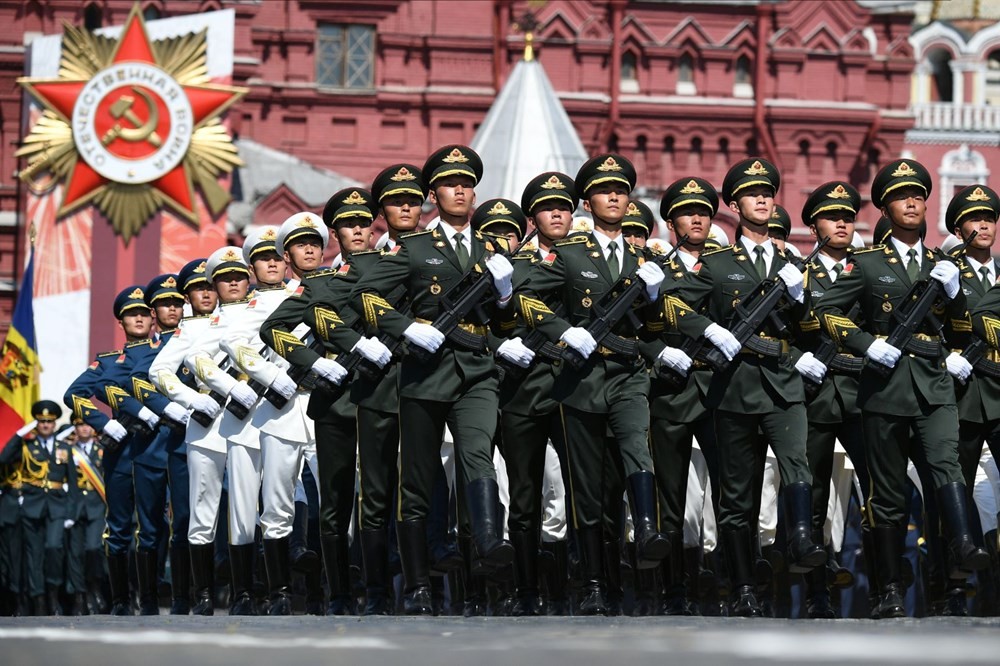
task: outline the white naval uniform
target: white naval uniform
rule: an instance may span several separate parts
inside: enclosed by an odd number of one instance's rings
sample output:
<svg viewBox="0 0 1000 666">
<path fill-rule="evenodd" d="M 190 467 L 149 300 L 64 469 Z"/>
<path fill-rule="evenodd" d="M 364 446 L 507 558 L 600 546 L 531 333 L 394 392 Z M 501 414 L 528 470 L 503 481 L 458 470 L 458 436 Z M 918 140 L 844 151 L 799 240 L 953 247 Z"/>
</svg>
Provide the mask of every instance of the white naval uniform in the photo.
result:
<svg viewBox="0 0 1000 666">
<path fill-rule="evenodd" d="M 281 410 L 267 401 L 260 402 L 252 415 L 253 425 L 259 429 L 263 468 L 261 487 L 263 504 L 260 521 L 265 539 L 279 539 L 290 535 L 294 519 L 295 488 L 300 477 L 303 462 L 309 465 L 314 477 L 318 479 L 314 422 L 306 414 L 310 392 L 298 390 Z M 260 327 L 285 299 L 295 292 L 299 282 L 293 279 L 284 288 L 258 290 L 243 314 L 241 334 L 227 338 L 224 348 L 244 372 L 262 384 L 269 386 L 281 372 L 287 371 L 291 364 L 272 350 L 267 349 L 262 357 L 259 350 L 265 345 L 259 336 Z M 308 332 L 308 328 L 303 322 L 293 331 L 293 335 L 300 338 Z"/>
</svg>

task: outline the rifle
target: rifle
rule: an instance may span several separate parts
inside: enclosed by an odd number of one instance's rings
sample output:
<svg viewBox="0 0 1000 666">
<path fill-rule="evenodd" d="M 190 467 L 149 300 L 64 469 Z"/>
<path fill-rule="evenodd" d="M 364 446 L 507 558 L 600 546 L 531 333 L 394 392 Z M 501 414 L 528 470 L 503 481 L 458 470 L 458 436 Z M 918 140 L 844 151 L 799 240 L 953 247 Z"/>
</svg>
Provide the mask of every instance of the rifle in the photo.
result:
<svg viewBox="0 0 1000 666">
<path fill-rule="evenodd" d="M 493 282 L 476 262 L 469 268 L 458 283 L 444 294 L 440 300 L 442 311 L 431 324 L 449 340 L 458 347 L 482 353 L 487 351 L 485 337 L 459 328 L 461 321 L 472 311 L 480 308 L 487 295 L 493 288 Z M 428 363 L 434 354 L 416 345 L 411 345 L 408 352 L 419 362 Z M 502 256 L 510 256 L 520 251 L 538 232 L 536 227 L 524 238 L 517 248 L 508 254 L 498 250 Z M 455 298 L 450 297 L 454 292 Z"/>
<path fill-rule="evenodd" d="M 586 329 L 597 343 L 619 355 L 633 357 L 638 354 L 638 346 L 634 340 L 627 340 L 616 335 L 611 330 L 624 317 L 628 316 L 637 329 L 643 326 L 634 315 L 633 308 L 634 302 L 645 293 L 645 283 L 636 277 L 638 270 L 625 280 L 626 286 L 606 304 L 607 297 L 593 307 L 597 316 L 591 320 Z M 566 345 L 562 350 L 561 356 L 573 369 L 579 369 L 584 365 L 587 359 L 574 349 Z M 651 261 L 662 267 L 670 261 L 681 245 L 688 241 L 686 235 L 679 239 L 670 252 Z"/>
<path fill-rule="evenodd" d="M 731 322 L 736 321 L 729 329 L 741 345 L 762 356 L 777 357 L 781 355 L 782 348 L 780 342 L 764 340 L 755 333 L 770 319 L 779 332 L 786 330 L 785 324 L 775 312 L 775 308 L 787 292 L 787 287 L 780 277 L 762 280 L 745 301 L 736 305 Z M 706 357 L 714 368 L 720 367 L 724 369 L 730 363 L 720 351 L 714 348 L 706 352 Z M 830 239 L 825 236 L 805 259 L 803 265 L 811 263 Z"/>
<path fill-rule="evenodd" d="M 938 320 L 931 311 L 934 304 L 944 296 L 942 283 L 934 279 L 928 278 L 913 284 L 903 299 L 902 305 L 894 311 L 893 317 L 896 321 L 896 325 L 886 338 L 886 343 L 902 351 L 906 351 L 924 357 L 936 357 L 940 352 L 940 343 L 920 343 L 912 338 L 925 321 L 929 321 L 943 340 L 943 323 Z M 868 358 L 867 366 L 883 378 L 890 376 L 895 369 Z M 957 257 L 979 233 L 974 230 L 966 241 L 952 251 Z"/>
<path fill-rule="evenodd" d="M 962 351 L 961 356 L 969 362 L 979 374 L 998 379 L 1000 379 L 1000 363 L 993 361 L 986 357 L 989 347 L 988 343 L 979 336 L 975 336 L 973 341 Z"/>
</svg>

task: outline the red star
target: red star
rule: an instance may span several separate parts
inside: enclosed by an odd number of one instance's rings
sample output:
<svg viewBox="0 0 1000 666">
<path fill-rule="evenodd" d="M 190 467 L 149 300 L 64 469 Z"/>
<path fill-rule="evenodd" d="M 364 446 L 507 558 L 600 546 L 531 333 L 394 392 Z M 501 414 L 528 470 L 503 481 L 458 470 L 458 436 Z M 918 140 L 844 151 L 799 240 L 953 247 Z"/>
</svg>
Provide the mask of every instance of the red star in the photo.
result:
<svg viewBox="0 0 1000 666">
<path fill-rule="evenodd" d="M 124 28 L 114 56 L 108 66 L 128 62 L 146 63 L 158 67 L 141 14 L 134 8 Z M 35 96 L 48 107 L 58 113 L 70 126 L 75 103 L 88 81 L 82 80 L 55 80 L 46 82 L 34 82 L 29 86 Z M 221 112 L 241 95 L 229 89 L 209 86 L 181 85 L 193 110 L 193 127 Z M 191 175 L 182 163 L 158 179 L 148 183 L 166 196 L 171 205 L 191 219 L 195 219 L 195 206 Z M 66 211 L 85 202 L 110 181 L 96 171 L 83 159 L 78 157 L 67 184 L 61 209 Z"/>
</svg>

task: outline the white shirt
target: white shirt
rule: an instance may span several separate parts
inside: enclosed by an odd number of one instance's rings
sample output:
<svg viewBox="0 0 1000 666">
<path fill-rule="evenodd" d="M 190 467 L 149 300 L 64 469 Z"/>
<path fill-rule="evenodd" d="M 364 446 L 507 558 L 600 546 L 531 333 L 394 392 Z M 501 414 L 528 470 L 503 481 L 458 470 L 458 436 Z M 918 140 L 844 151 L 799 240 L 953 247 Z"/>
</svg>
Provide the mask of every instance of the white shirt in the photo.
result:
<svg viewBox="0 0 1000 666">
<path fill-rule="evenodd" d="M 831 281 L 834 282 L 838 279 L 838 273 L 835 269 L 835 266 L 840 266 L 841 270 L 846 267 L 846 259 L 843 261 L 836 261 L 830 257 L 822 253 L 821 252 L 818 256 L 820 262 L 826 270 Z"/>
<path fill-rule="evenodd" d="M 624 240 L 621 234 L 617 238 L 612 239 L 595 228 L 593 233 L 601 248 L 605 259 L 608 259 L 610 255 L 609 248 L 612 243 L 617 244 L 617 257 L 620 268 L 622 266 L 624 253 Z"/>
<path fill-rule="evenodd" d="M 440 229 L 444 234 L 453 249 L 456 250 L 456 237 L 461 234 L 465 247 L 466 253 L 471 257 L 472 253 L 471 244 L 471 225 L 468 225 L 460 232 L 456 230 L 450 225 L 442 220 L 440 220 L 438 225 Z"/>
<path fill-rule="evenodd" d="M 980 269 L 984 266 L 988 269 L 989 281 L 991 285 L 996 283 L 996 277 L 995 263 L 992 259 L 985 264 L 979 262 L 970 256 L 966 255 L 965 257 L 976 277 L 981 280 L 982 276 Z"/>
<path fill-rule="evenodd" d="M 39 442 L 43 445 L 50 456 L 54 455 L 55 437 L 53 436 L 48 438 L 39 438 Z"/>
<path fill-rule="evenodd" d="M 682 248 L 677 251 L 676 256 L 680 258 L 683 264 L 687 270 L 691 270 L 698 262 L 700 259 Z"/>
<path fill-rule="evenodd" d="M 751 240 L 744 235 L 740 239 L 747 253 L 749 261 L 754 264 L 758 256 L 754 249 L 759 246 L 764 249 L 763 256 L 766 269 L 765 274 L 762 278 L 766 278 L 770 273 L 775 251 L 774 246 L 770 238 L 758 244 Z"/>
<path fill-rule="evenodd" d="M 908 253 L 910 249 L 916 250 L 916 258 L 918 269 L 922 264 L 923 247 L 922 242 L 918 241 L 916 245 L 910 246 L 891 236 L 890 240 L 899 255 L 900 255 L 904 270 L 908 268 L 908 263 L 910 260 Z"/>
</svg>

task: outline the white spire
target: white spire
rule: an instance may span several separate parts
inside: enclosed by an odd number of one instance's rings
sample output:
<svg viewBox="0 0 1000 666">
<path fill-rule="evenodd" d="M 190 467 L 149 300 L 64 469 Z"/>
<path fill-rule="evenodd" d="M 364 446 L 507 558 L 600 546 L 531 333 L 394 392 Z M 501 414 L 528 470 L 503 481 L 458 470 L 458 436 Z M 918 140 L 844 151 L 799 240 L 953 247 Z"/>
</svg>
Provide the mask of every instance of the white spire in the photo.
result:
<svg viewBox="0 0 1000 666">
<path fill-rule="evenodd" d="M 484 163 L 484 176 L 476 188 L 477 198 L 480 202 L 495 197 L 505 197 L 519 203 L 523 189 L 530 179 L 545 171 L 561 171 L 573 177 L 588 156 L 568 116 L 538 60 L 518 62 L 473 139 L 471 146 L 482 158 Z"/>
</svg>

